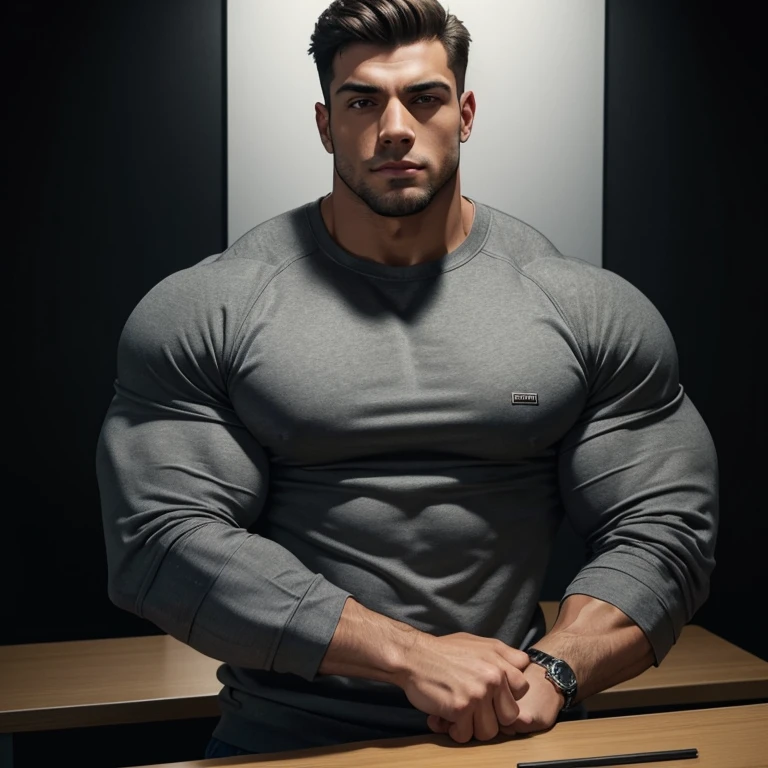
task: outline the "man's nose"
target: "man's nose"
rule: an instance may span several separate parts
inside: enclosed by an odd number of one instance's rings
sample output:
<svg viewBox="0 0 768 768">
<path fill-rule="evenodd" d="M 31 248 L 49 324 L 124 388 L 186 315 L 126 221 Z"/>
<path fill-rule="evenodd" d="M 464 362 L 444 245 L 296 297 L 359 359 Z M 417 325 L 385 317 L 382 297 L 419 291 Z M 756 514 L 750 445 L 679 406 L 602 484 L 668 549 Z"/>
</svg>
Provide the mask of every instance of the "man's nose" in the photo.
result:
<svg viewBox="0 0 768 768">
<path fill-rule="evenodd" d="M 407 108 L 397 99 L 393 99 L 388 103 L 381 116 L 379 123 L 379 141 L 384 144 L 413 142 L 416 136 L 411 125 L 413 117 Z"/>
</svg>

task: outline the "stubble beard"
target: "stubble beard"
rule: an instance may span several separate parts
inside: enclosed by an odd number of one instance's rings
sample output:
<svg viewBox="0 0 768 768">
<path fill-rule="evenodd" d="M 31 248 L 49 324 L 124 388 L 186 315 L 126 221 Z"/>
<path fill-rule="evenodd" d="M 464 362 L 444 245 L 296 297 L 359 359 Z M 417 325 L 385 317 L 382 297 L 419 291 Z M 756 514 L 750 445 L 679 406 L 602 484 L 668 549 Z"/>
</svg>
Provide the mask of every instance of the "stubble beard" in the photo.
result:
<svg viewBox="0 0 768 768">
<path fill-rule="evenodd" d="M 356 179 L 352 165 L 339 158 L 338 154 L 334 152 L 334 168 L 339 177 L 350 190 L 354 194 L 375 214 L 386 217 L 403 217 L 418 214 L 427 208 L 441 189 L 455 178 L 459 167 L 460 155 L 460 139 L 458 135 L 452 153 L 445 159 L 437 178 L 430 180 L 424 188 L 415 188 L 409 178 L 389 177 L 386 182 L 389 186 L 389 190 L 382 193 L 368 184 L 365 179 Z M 401 194 L 400 190 L 412 190 Z"/>
</svg>

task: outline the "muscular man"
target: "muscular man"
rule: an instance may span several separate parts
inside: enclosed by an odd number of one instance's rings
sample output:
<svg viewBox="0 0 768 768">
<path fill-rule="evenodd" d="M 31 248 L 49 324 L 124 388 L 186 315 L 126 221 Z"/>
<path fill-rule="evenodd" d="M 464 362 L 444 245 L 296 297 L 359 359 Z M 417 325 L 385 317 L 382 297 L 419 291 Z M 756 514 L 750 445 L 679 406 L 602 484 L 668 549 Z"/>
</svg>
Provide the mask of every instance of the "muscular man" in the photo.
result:
<svg viewBox="0 0 768 768">
<path fill-rule="evenodd" d="M 675 346 L 665 323 L 647 299 L 616 274 L 561 255 L 542 235 L 508 214 L 460 195 L 459 154 L 472 129 L 476 97 L 463 89 L 470 35 L 436 0 L 337 0 L 320 16 L 311 41 L 326 104 L 315 105 L 320 140 L 335 160 L 332 193 L 260 224 L 223 252 L 166 278 L 145 296 L 128 319 L 119 343 L 116 391 L 100 435 L 97 458 L 112 601 L 220 661 L 221 712 L 207 756 L 283 750 L 392 736 L 445 731 L 458 742 L 549 728 L 562 709 L 660 662 L 707 595 L 717 529 L 716 460 L 709 432 L 679 383 Z M 586 541 L 592 556 L 567 588 L 556 625 L 546 635 L 538 602 L 553 539 L 564 514 Z"/>
</svg>

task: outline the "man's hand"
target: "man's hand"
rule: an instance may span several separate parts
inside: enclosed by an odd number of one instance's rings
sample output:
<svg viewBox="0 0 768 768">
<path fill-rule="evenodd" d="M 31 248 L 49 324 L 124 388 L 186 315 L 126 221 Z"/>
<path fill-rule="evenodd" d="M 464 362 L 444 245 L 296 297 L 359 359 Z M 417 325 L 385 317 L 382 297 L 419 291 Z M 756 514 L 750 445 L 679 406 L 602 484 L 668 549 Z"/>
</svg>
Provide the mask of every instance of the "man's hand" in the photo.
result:
<svg viewBox="0 0 768 768">
<path fill-rule="evenodd" d="M 526 694 L 528 683 L 522 671 L 529 668 L 530 660 L 527 654 L 495 639 L 482 637 L 463 632 L 437 637 L 372 611 L 350 597 L 345 603 L 338 625 L 318 671 L 322 675 L 341 675 L 392 683 L 403 689 L 412 705 L 429 716 L 430 728 L 441 718 L 446 721 L 445 732 L 462 744 L 474 737 L 480 740 L 490 740 L 498 734 L 500 725 L 509 725 L 517 721 L 519 712 L 516 701 Z"/>
<path fill-rule="evenodd" d="M 549 729 L 554 725 L 565 702 L 564 694 L 550 681 L 545 678 L 546 670 L 539 665 L 532 663 L 525 671 L 525 676 L 529 684 L 528 690 L 522 698 L 518 700 L 519 712 L 518 718 L 513 724 L 500 726 L 500 732 L 507 735 L 513 735 L 519 733 L 528 733 Z"/>
<path fill-rule="evenodd" d="M 516 702 L 519 709 L 518 718 L 511 724 L 502 723 L 499 719 L 498 733 L 508 735 L 546 730 L 554 725 L 564 704 L 564 695 L 549 681 L 545 677 L 545 670 L 537 664 L 530 664 L 523 673 L 529 685 L 527 692 Z M 429 728 L 436 733 L 451 733 L 451 722 L 444 718 L 431 715 L 427 721 Z"/>
<path fill-rule="evenodd" d="M 528 683 L 522 671 L 529 667 L 530 661 L 526 653 L 510 647 L 498 640 L 480 637 L 466 633 L 459 633 L 438 637 L 420 632 L 406 654 L 404 669 L 394 680 L 405 692 L 413 706 L 429 715 L 428 724 L 433 731 L 448 733 L 456 742 L 465 743 L 474 738 L 483 741 L 494 738 L 499 732 L 499 727 L 517 723 L 519 712 L 517 700 L 525 699 Z M 445 724 L 444 730 L 436 730 L 441 722 Z"/>
</svg>

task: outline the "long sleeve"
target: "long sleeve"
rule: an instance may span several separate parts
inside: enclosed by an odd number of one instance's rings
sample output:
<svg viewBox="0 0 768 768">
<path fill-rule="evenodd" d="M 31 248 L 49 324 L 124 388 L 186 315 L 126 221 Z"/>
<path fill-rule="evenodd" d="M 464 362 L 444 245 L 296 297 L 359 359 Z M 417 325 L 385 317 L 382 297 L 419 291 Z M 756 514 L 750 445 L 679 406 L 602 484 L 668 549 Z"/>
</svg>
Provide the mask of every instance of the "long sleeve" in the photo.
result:
<svg viewBox="0 0 768 768">
<path fill-rule="evenodd" d="M 306 568 L 295 556 L 271 540 L 249 531 L 264 508 L 269 478 L 268 456 L 238 417 L 227 397 L 227 361 L 232 353 L 230 347 L 253 291 L 243 289 L 254 281 L 243 264 L 210 264 L 179 272 L 157 285 L 137 306 L 125 326 L 118 346 L 116 393 L 106 415 L 98 442 L 96 463 L 108 563 L 108 590 L 113 603 L 149 620 L 163 630 L 209 656 L 244 667 L 292 673 L 312 681 L 326 651 L 348 594 Z"/>
<path fill-rule="evenodd" d="M 670 331 L 651 302 L 627 282 L 606 270 L 589 269 L 584 276 L 552 292 L 578 341 L 588 386 L 587 403 L 580 417 L 559 445 L 559 480 L 565 510 L 576 531 L 584 537 L 592 556 L 566 590 L 566 595 L 584 594 L 612 603 L 636 622 L 648 637 L 658 665 L 708 595 L 718 520 L 717 460 L 713 443 L 706 425 L 679 383 L 677 354 Z"/>
</svg>

